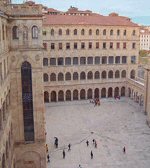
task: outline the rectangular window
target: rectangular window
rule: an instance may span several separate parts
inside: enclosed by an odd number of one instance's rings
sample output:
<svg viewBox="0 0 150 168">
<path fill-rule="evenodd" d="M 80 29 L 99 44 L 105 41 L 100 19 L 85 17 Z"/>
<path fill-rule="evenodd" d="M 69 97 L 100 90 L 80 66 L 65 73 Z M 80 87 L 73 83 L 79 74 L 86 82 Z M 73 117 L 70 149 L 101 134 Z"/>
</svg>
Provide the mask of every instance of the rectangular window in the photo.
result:
<svg viewBox="0 0 150 168">
<path fill-rule="evenodd" d="M 108 60 L 109 64 L 113 64 L 114 62 L 114 57 L 113 56 L 109 56 Z"/>
<path fill-rule="evenodd" d="M 78 65 L 78 57 L 73 57 L 73 65 Z"/>
<path fill-rule="evenodd" d="M 93 57 L 88 57 L 88 61 L 87 59 L 88 64 L 93 64 Z"/>
<path fill-rule="evenodd" d="M 83 42 L 81 42 L 81 49 L 85 49 L 85 43 Z"/>
<path fill-rule="evenodd" d="M 47 49 L 47 43 L 43 43 L 43 47 L 46 51 Z"/>
<path fill-rule="evenodd" d="M 104 56 L 102 58 L 102 64 L 107 64 L 107 58 L 108 57 Z"/>
<path fill-rule="evenodd" d="M 136 43 L 132 43 L 132 49 L 135 49 L 136 47 Z"/>
<path fill-rule="evenodd" d="M 110 49 L 113 49 L 113 42 L 110 42 Z"/>
<path fill-rule="evenodd" d="M 77 43 L 75 41 L 74 45 L 74 49 L 77 49 Z"/>
<path fill-rule="evenodd" d="M 51 49 L 54 50 L 55 48 L 55 43 L 51 43 Z"/>
<path fill-rule="evenodd" d="M 123 45 L 123 49 L 126 49 L 126 42 L 124 42 Z"/>
<path fill-rule="evenodd" d="M 126 56 L 122 56 L 122 64 L 126 64 L 127 62 L 127 57 Z"/>
<path fill-rule="evenodd" d="M 64 65 L 64 61 L 62 57 L 58 58 L 58 65 Z"/>
<path fill-rule="evenodd" d="M 89 42 L 89 49 L 92 49 L 92 42 Z"/>
<path fill-rule="evenodd" d="M 134 64 L 136 63 L 136 56 L 131 56 L 131 63 Z"/>
<path fill-rule="evenodd" d="M 45 37 L 46 35 L 46 31 L 44 31 L 42 32 Z"/>
<path fill-rule="evenodd" d="M 62 50 L 62 43 L 59 43 L 58 46 L 59 46 L 59 50 Z"/>
<path fill-rule="evenodd" d="M 116 47 L 118 49 L 120 49 L 120 44 L 121 43 L 117 42 Z"/>
<path fill-rule="evenodd" d="M 71 65 L 71 58 L 70 57 L 66 57 L 65 60 L 65 65 Z"/>
<path fill-rule="evenodd" d="M 100 57 L 96 56 L 95 59 L 95 64 L 100 64 Z"/>
<path fill-rule="evenodd" d="M 70 43 L 66 43 L 66 48 L 67 50 L 70 49 Z"/>
<path fill-rule="evenodd" d="M 103 45 L 103 49 L 106 49 L 106 42 L 104 42 Z"/>
<path fill-rule="evenodd" d="M 56 58 L 50 58 L 50 65 L 56 65 Z"/>
<path fill-rule="evenodd" d="M 120 56 L 116 56 L 115 58 L 115 62 L 116 64 L 120 64 Z"/>
<path fill-rule="evenodd" d="M 86 57 L 80 57 L 80 65 L 85 65 L 86 63 Z"/>
<path fill-rule="evenodd" d="M 99 42 L 96 42 L 96 49 L 99 49 Z"/>
</svg>

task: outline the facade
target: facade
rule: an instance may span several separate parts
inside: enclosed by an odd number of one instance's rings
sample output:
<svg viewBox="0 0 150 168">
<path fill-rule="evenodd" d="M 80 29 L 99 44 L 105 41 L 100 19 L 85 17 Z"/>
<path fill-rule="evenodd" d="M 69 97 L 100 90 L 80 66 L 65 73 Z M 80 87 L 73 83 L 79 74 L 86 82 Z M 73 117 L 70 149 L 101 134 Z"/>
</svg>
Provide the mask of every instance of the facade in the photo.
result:
<svg viewBox="0 0 150 168">
<path fill-rule="evenodd" d="M 144 86 L 144 79 L 139 79 L 137 76 L 139 45 L 139 27 L 128 18 L 120 16 L 114 12 L 108 16 L 103 16 L 99 14 L 93 13 L 89 10 L 81 11 L 76 8 L 72 7 L 66 12 L 62 12 L 51 8 L 48 9 L 31 1 L 21 4 L 11 4 L 11 1 L 2 0 L 0 3 L 0 168 L 46 168 L 45 131 L 45 123 L 44 114 L 45 116 L 44 102 L 70 101 L 97 98 L 105 98 L 121 96 L 127 96 L 145 107 L 149 117 L 150 115 L 150 108 L 148 103 L 150 96 L 146 94 L 150 84 L 149 79 Z M 148 70 L 146 74 L 150 75 Z"/>
<path fill-rule="evenodd" d="M 150 48 L 150 30 L 148 28 L 144 27 L 142 27 L 140 31 L 140 50 L 148 50 L 149 52 Z"/>
</svg>

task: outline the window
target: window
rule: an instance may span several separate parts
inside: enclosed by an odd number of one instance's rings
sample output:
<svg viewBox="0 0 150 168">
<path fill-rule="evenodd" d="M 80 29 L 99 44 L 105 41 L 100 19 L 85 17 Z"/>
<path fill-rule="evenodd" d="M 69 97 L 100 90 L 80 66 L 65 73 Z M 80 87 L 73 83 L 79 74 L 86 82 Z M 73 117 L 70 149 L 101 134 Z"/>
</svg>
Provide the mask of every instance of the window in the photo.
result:
<svg viewBox="0 0 150 168">
<path fill-rule="evenodd" d="M 99 35 L 99 29 L 96 29 L 96 35 Z"/>
<path fill-rule="evenodd" d="M 48 66 L 48 58 L 43 58 L 43 66 Z"/>
<path fill-rule="evenodd" d="M 66 57 L 65 60 L 65 65 L 71 65 L 71 58 L 70 57 Z"/>
<path fill-rule="evenodd" d="M 58 76 L 58 81 L 64 81 L 64 77 L 63 73 L 59 73 Z"/>
<path fill-rule="evenodd" d="M 92 30 L 90 28 L 89 33 L 89 35 L 92 35 Z"/>
<path fill-rule="evenodd" d="M 51 73 L 50 77 L 50 81 L 56 81 L 56 74 L 55 73 Z"/>
<path fill-rule="evenodd" d="M 73 57 L 73 65 L 78 65 L 78 57 Z"/>
<path fill-rule="evenodd" d="M 70 43 L 66 43 L 66 49 L 69 50 L 70 48 Z"/>
<path fill-rule="evenodd" d="M 68 71 L 65 76 L 65 80 L 71 80 L 71 75 Z"/>
<path fill-rule="evenodd" d="M 81 35 L 85 35 L 85 30 L 83 28 L 81 31 Z"/>
<path fill-rule="evenodd" d="M 133 29 L 132 35 L 135 36 L 136 35 L 136 31 L 134 30 Z"/>
<path fill-rule="evenodd" d="M 47 43 L 43 43 L 43 47 L 46 51 L 47 49 Z"/>
<path fill-rule="evenodd" d="M 110 49 L 113 49 L 113 42 L 110 42 Z"/>
<path fill-rule="evenodd" d="M 107 58 L 108 57 L 104 56 L 102 58 L 102 64 L 107 64 Z"/>
<path fill-rule="evenodd" d="M 54 36 L 54 29 L 51 29 L 51 33 L 50 31 L 51 36 Z"/>
<path fill-rule="evenodd" d="M 134 64 L 136 63 L 136 56 L 131 56 L 131 63 Z"/>
<path fill-rule="evenodd" d="M 96 49 L 99 49 L 99 42 L 96 42 Z"/>
<path fill-rule="evenodd" d="M 121 43 L 117 42 L 116 47 L 118 49 L 120 49 L 120 44 Z"/>
<path fill-rule="evenodd" d="M 38 27 L 37 26 L 33 26 L 32 29 L 32 38 L 34 39 L 38 39 Z"/>
<path fill-rule="evenodd" d="M 103 49 L 106 49 L 106 42 L 104 42 L 103 45 Z"/>
<path fill-rule="evenodd" d="M 15 39 L 19 39 L 18 27 L 16 26 L 14 26 L 12 30 L 12 38 Z"/>
<path fill-rule="evenodd" d="M 85 49 L 85 43 L 83 42 L 81 42 L 81 49 Z"/>
<path fill-rule="evenodd" d="M 92 49 L 92 42 L 89 42 L 89 49 Z"/>
<path fill-rule="evenodd" d="M 62 50 L 62 43 L 58 43 L 58 46 L 59 50 Z"/>
<path fill-rule="evenodd" d="M 66 31 L 66 35 L 70 35 L 70 30 L 68 28 Z"/>
<path fill-rule="evenodd" d="M 78 74 L 79 73 L 75 72 L 73 74 L 73 80 L 78 80 Z"/>
<path fill-rule="evenodd" d="M 86 78 L 85 72 L 81 72 L 80 76 L 80 80 L 85 80 Z"/>
<path fill-rule="evenodd" d="M 62 29 L 59 29 L 58 34 L 61 35 L 62 35 Z"/>
<path fill-rule="evenodd" d="M 100 79 L 100 73 L 97 71 L 96 70 L 94 77 L 96 79 Z"/>
<path fill-rule="evenodd" d="M 113 71 L 109 71 L 108 74 L 108 78 L 113 78 Z"/>
<path fill-rule="evenodd" d="M 64 61 L 62 57 L 58 58 L 58 65 L 64 65 Z"/>
<path fill-rule="evenodd" d="M 86 63 L 86 57 L 80 57 L 80 65 L 85 65 Z"/>
<path fill-rule="evenodd" d="M 77 29 L 74 30 L 74 35 L 77 35 Z"/>
<path fill-rule="evenodd" d="M 126 49 L 126 42 L 124 42 L 123 45 L 123 49 Z"/>
<path fill-rule="evenodd" d="M 131 70 L 130 74 L 130 78 L 133 79 L 135 79 L 135 70 Z"/>
<path fill-rule="evenodd" d="M 124 30 L 123 35 L 126 36 L 126 30 Z"/>
<path fill-rule="evenodd" d="M 50 65 L 56 65 L 56 58 L 50 58 Z"/>
<path fill-rule="evenodd" d="M 120 34 L 120 30 L 117 30 L 117 36 L 121 35 Z"/>
<path fill-rule="evenodd" d="M 45 30 L 44 29 L 42 33 L 45 37 L 47 32 Z"/>
<path fill-rule="evenodd" d="M 123 78 L 126 78 L 126 71 L 124 69 L 121 74 L 122 79 Z"/>
<path fill-rule="evenodd" d="M 113 34 L 113 30 L 111 28 L 110 32 L 110 36 L 114 35 Z"/>
<path fill-rule="evenodd" d="M 118 69 L 115 73 L 115 78 L 120 78 L 120 73 Z"/>
<path fill-rule="evenodd" d="M 51 43 L 51 50 L 54 50 L 55 48 L 55 43 Z"/>
<path fill-rule="evenodd" d="M 74 45 L 74 49 L 77 49 L 77 43 L 75 41 Z"/>
<path fill-rule="evenodd" d="M 100 64 L 100 57 L 96 56 L 95 59 L 95 64 Z"/>
<path fill-rule="evenodd" d="M 127 62 L 127 56 L 122 56 L 122 64 L 126 64 Z"/>
<path fill-rule="evenodd" d="M 34 125 L 33 108 L 33 104 L 32 87 L 32 71 L 31 64 L 28 62 L 26 61 L 22 63 L 21 70 L 22 86 L 22 99 L 23 111 L 23 115 L 24 131 L 24 137 L 25 141 L 34 141 Z"/>
<path fill-rule="evenodd" d="M 106 79 L 106 71 L 103 71 L 102 74 L 102 79 Z"/>
<path fill-rule="evenodd" d="M 87 79 L 93 79 L 93 74 L 90 70 L 90 72 L 88 72 L 87 77 Z"/>
<path fill-rule="evenodd" d="M 113 64 L 114 62 L 114 57 L 113 56 L 109 56 L 108 60 L 109 64 Z"/>
<path fill-rule="evenodd" d="M 120 64 L 120 56 L 116 56 L 115 58 L 115 62 L 116 64 Z"/>
<path fill-rule="evenodd" d="M 136 43 L 132 43 L 132 49 L 135 49 L 136 47 Z"/>
<path fill-rule="evenodd" d="M 93 57 L 88 57 L 88 61 L 87 59 L 88 64 L 93 64 Z"/>
<path fill-rule="evenodd" d="M 48 74 L 44 73 L 43 77 L 43 81 L 46 82 L 48 82 Z"/>
<path fill-rule="evenodd" d="M 106 29 L 103 30 L 103 35 L 106 35 Z"/>
</svg>

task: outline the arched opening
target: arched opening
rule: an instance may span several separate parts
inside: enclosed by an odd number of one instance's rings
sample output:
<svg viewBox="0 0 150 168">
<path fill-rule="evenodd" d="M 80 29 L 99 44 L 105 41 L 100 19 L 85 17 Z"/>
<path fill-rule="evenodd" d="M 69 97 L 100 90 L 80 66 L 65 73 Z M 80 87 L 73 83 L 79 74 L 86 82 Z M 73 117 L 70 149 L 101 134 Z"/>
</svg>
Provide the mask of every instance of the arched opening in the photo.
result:
<svg viewBox="0 0 150 168">
<path fill-rule="evenodd" d="M 131 90 L 132 89 L 128 88 L 128 97 L 131 97 Z"/>
<path fill-rule="evenodd" d="M 49 102 L 49 94 L 46 90 L 44 93 L 44 102 Z"/>
<path fill-rule="evenodd" d="M 92 29 L 89 29 L 89 35 L 92 35 Z"/>
<path fill-rule="evenodd" d="M 99 98 L 100 93 L 99 95 L 99 89 L 97 87 L 94 91 L 94 98 Z"/>
<path fill-rule="evenodd" d="M 48 82 L 48 74 L 44 73 L 43 76 L 43 80 L 44 82 Z"/>
<path fill-rule="evenodd" d="M 109 71 L 108 74 L 108 78 L 113 78 L 113 71 Z"/>
<path fill-rule="evenodd" d="M 111 86 L 108 90 L 108 98 L 112 97 L 113 96 L 112 92 L 113 94 L 113 90 Z"/>
<path fill-rule="evenodd" d="M 96 79 L 100 79 L 100 73 L 97 71 L 96 70 L 94 77 Z"/>
<path fill-rule="evenodd" d="M 126 78 L 126 71 L 124 69 L 121 74 L 122 79 L 123 78 Z"/>
<path fill-rule="evenodd" d="M 58 34 L 61 35 L 62 35 L 62 29 L 59 29 Z"/>
<path fill-rule="evenodd" d="M 50 76 L 50 81 L 56 81 L 56 74 L 54 73 L 53 72 Z"/>
<path fill-rule="evenodd" d="M 103 35 L 106 35 L 106 29 L 103 30 Z"/>
<path fill-rule="evenodd" d="M 16 26 L 15 25 L 12 29 L 12 38 L 15 39 L 19 39 L 18 27 Z"/>
<path fill-rule="evenodd" d="M 79 73 L 75 72 L 73 74 L 73 80 L 78 80 L 78 74 Z"/>
<path fill-rule="evenodd" d="M 25 141 L 34 141 L 34 125 L 33 108 L 33 104 L 32 87 L 32 68 L 30 63 L 26 61 L 22 63 L 21 70 L 22 87 L 22 98 L 23 112 L 24 128 L 24 137 Z"/>
<path fill-rule="evenodd" d="M 51 102 L 56 102 L 56 93 L 57 92 L 53 91 L 51 93 Z"/>
<path fill-rule="evenodd" d="M 73 100 L 78 100 L 78 90 L 74 90 L 73 93 Z"/>
<path fill-rule="evenodd" d="M 68 28 L 66 31 L 66 35 L 69 35 L 70 34 L 70 30 Z"/>
<path fill-rule="evenodd" d="M 122 87 L 121 90 L 121 96 L 125 96 L 125 87 Z"/>
<path fill-rule="evenodd" d="M 81 100 L 85 99 L 85 90 L 83 88 L 80 92 L 80 98 Z"/>
<path fill-rule="evenodd" d="M 38 39 L 38 27 L 37 26 L 33 26 L 32 29 L 32 38 L 34 39 Z"/>
<path fill-rule="evenodd" d="M 80 76 L 80 80 L 85 80 L 86 78 L 85 72 L 81 72 Z"/>
<path fill-rule="evenodd" d="M 101 93 L 101 98 L 106 98 L 106 88 L 102 88 Z"/>
<path fill-rule="evenodd" d="M 77 29 L 74 29 L 74 35 L 77 35 Z"/>
<path fill-rule="evenodd" d="M 50 31 L 51 36 L 54 36 L 54 29 L 51 29 L 51 33 Z"/>
<path fill-rule="evenodd" d="M 72 91 L 68 90 L 66 92 L 66 101 L 71 101 L 71 92 Z"/>
<path fill-rule="evenodd" d="M 65 76 L 65 80 L 71 80 L 71 75 L 68 71 Z"/>
<path fill-rule="evenodd" d="M 88 99 L 92 99 L 92 89 L 88 89 L 87 96 Z"/>
<path fill-rule="evenodd" d="M 132 70 L 130 73 L 130 77 L 131 79 L 135 79 L 135 70 Z"/>
<path fill-rule="evenodd" d="M 120 73 L 118 69 L 115 73 L 115 78 L 120 78 Z"/>
<path fill-rule="evenodd" d="M 88 79 L 93 79 L 93 73 L 91 71 L 87 73 L 89 74 L 87 75 Z"/>
<path fill-rule="evenodd" d="M 61 89 L 58 93 L 58 101 L 64 101 L 64 93 Z"/>
<path fill-rule="evenodd" d="M 81 31 L 81 35 L 84 35 L 85 34 L 85 30 L 83 28 Z"/>
<path fill-rule="evenodd" d="M 99 35 L 99 29 L 96 29 L 96 35 Z"/>
<path fill-rule="evenodd" d="M 106 71 L 103 71 L 102 73 L 102 77 L 100 78 L 105 79 L 106 79 Z"/>
<path fill-rule="evenodd" d="M 58 76 L 58 81 L 64 81 L 64 77 L 63 73 L 59 73 Z"/>
<path fill-rule="evenodd" d="M 119 88 L 117 86 L 114 91 L 114 97 L 118 97 L 119 95 Z"/>
</svg>

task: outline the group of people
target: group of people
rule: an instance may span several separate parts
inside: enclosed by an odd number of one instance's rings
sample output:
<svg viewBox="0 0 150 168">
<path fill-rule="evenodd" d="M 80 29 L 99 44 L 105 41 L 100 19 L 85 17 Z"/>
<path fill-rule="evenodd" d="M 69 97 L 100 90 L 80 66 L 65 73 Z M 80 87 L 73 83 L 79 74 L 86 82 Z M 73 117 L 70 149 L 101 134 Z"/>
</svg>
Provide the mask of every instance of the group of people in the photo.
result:
<svg viewBox="0 0 150 168">
<path fill-rule="evenodd" d="M 100 106 L 100 99 L 99 98 L 95 98 L 95 99 L 90 100 L 90 103 L 94 103 L 94 106 Z"/>
</svg>

